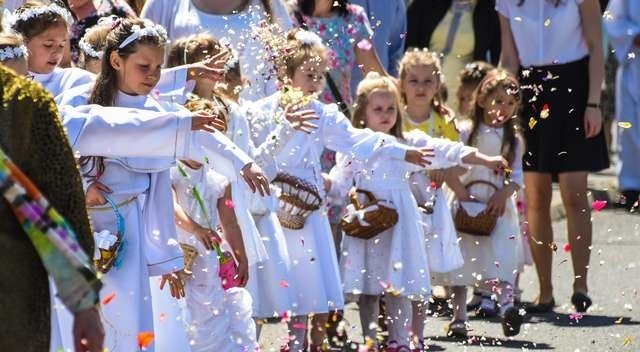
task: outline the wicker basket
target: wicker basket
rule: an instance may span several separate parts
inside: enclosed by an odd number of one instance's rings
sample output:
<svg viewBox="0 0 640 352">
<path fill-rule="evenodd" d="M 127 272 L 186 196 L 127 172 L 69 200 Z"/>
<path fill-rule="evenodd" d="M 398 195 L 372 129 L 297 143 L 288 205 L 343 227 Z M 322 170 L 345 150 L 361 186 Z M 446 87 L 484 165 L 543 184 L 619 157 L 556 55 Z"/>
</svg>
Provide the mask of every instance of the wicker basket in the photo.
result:
<svg viewBox="0 0 640 352">
<path fill-rule="evenodd" d="M 363 225 L 359 219 L 350 214 L 346 214 L 341 220 L 340 224 L 343 230 L 346 235 L 367 240 L 373 238 L 378 234 L 394 226 L 398 220 L 398 214 L 396 210 L 390 207 L 383 205 L 384 201 L 378 200 L 371 192 L 357 188 L 355 191 L 350 192 L 349 197 L 356 211 L 360 211 L 372 206 L 376 206 L 375 210 L 365 211 L 362 219 L 368 226 Z M 363 194 L 367 199 L 366 203 L 362 204 L 357 194 Z"/>
<path fill-rule="evenodd" d="M 193 269 L 193 264 L 198 255 L 197 247 L 184 243 L 180 243 L 180 246 L 183 252 L 184 256 L 184 267 L 183 272 L 188 275 L 193 275 L 192 267 Z"/>
<path fill-rule="evenodd" d="M 289 229 L 299 229 L 303 228 L 307 217 L 314 211 L 319 209 L 321 204 L 321 197 L 316 186 L 306 181 L 294 176 L 287 174 L 279 173 L 273 181 L 273 184 L 277 186 L 281 189 L 281 193 L 279 197 L 279 208 L 277 214 L 279 220 L 282 226 Z"/>
<path fill-rule="evenodd" d="M 460 204 L 454 218 L 455 227 L 457 231 L 476 236 L 490 236 L 497 222 L 497 216 L 486 212 L 482 212 L 475 216 L 470 216 L 461 204 Z M 497 191 L 497 187 L 492 183 L 481 180 L 477 180 L 471 182 L 466 185 L 466 189 L 470 189 L 471 186 L 480 184 L 487 185 Z"/>
</svg>

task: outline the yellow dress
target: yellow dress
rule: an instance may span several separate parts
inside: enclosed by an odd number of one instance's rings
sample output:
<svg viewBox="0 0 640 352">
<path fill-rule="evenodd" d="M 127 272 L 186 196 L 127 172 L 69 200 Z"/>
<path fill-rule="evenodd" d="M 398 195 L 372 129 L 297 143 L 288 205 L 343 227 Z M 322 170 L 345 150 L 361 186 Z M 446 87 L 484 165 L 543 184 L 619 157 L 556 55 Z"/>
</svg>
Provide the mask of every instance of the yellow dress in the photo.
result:
<svg viewBox="0 0 640 352">
<path fill-rule="evenodd" d="M 403 113 L 403 132 L 408 132 L 415 129 L 420 130 L 432 137 L 443 138 L 453 141 L 459 141 L 460 137 L 453 120 L 448 121 L 442 116 L 434 111 L 433 111 L 428 119 L 420 123 L 413 122 L 407 113 Z"/>
<path fill-rule="evenodd" d="M 468 9 L 463 10 L 457 30 L 448 55 L 443 57 L 443 71 L 450 98 L 454 97 L 459 86 L 458 73 L 463 69 L 465 65 L 473 61 L 475 38 L 473 26 L 473 10 L 476 4 L 474 0 Z M 430 50 L 438 52 L 442 52 L 445 48 L 451 25 L 455 13 L 453 4 L 445 16 L 441 21 L 433 32 L 429 46 Z"/>
</svg>

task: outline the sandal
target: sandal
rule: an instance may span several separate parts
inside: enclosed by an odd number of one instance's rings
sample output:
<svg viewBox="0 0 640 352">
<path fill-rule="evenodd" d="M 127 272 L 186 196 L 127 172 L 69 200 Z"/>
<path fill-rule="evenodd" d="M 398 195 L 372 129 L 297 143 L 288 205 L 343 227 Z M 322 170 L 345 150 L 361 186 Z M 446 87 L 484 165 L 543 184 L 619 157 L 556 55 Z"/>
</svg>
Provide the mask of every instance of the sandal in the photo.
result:
<svg viewBox="0 0 640 352">
<path fill-rule="evenodd" d="M 571 296 L 571 301 L 575 308 L 577 312 L 582 313 L 586 312 L 591 305 L 592 305 L 592 301 L 590 297 L 586 294 L 581 292 L 576 292 Z"/>
<path fill-rule="evenodd" d="M 555 306 L 555 301 L 553 297 L 550 302 L 544 303 L 533 303 L 525 304 L 524 308 L 525 308 L 526 312 L 530 314 L 545 314 L 553 311 L 553 309 Z"/>
<path fill-rule="evenodd" d="M 523 322 L 523 317 L 519 313 L 519 309 L 515 307 L 509 307 L 505 312 L 503 316 L 502 325 L 503 332 L 505 336 L 509 337 L 518 335 L 520 331 L 521 326 Z"/>
<path fill-rule="evenodd" d="M 457 319 L 449 323 L 447 331 L 447 335 L 448 337 L 459 338 L 466 338 L 468 334 L 469 330 L 468 325 L 466 321 Z"/>
</svg>

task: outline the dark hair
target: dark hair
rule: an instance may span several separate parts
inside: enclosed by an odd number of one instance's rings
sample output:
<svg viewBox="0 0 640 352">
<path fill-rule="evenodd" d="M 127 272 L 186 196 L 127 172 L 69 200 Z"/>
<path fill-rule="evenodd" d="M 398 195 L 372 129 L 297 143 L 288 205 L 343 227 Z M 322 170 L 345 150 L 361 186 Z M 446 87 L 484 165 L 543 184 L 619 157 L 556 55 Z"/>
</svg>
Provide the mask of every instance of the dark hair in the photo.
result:
<svg viewBox="0 0 640 352">
<path fill-rule="evenodd" d="M 478 105 L 478 101 L 492 93 L 498 88 L 503 88 L 510 95 L 514 96 L 518 104 L 521 100 L 519 84 L 514 76 L 507 71 L 502 69 L 492 69 L 486 76 L 478 86 L 474 93 L 475 101 L 471 115 L 473 126 L 467 142 L 469 145 L 473 146 L 484 118 L 484 109 Z M 502 156 L 511 164 L 516 159 L 515 151 L 517 143 L 523 143 L 516 117 L 511 115 L 503 126 L 504 131 L 501 149 Z"/>
<path fill-rule="evenodd" d="M 63 25 L 68 28 L 69 24 L 66 19 L 57 12 L 47 11 L 47 12 L 34 16 L 28 19 L 18 20 L 13 25 L 11 28 L 23 36 L 26 42 L 28 42 L 36 36 L 44 32 L 48 29 L 55 26 Z M 60 4 L 57 2 L 52 2 L 52 4 L 45 4 L 38 1 L 30 0 L 16 10 L 15 11 L 14 15 L 18 16 L 23 13 L 30 10 L 40 8 L 45 8 L 54 4 L 59 6 L 66 10 L 65 6 Z"/>
<path fill-rule="evenodd" d="M 309 17 L 313 16 L 313 12 L 315 11 L 315 6 L 316 0 L 297 0 L 297 6 L 298 10 L 304 15 Z M 337 12 L 340 16 L 345 17 L 348 15 L 348 11 L 347 6 L 350 2 L 347 0 L 337 0 L 333 2 L 332 12 Z"/>
<path fill-rule="evenodd" d="M 96 104 L 104 106 L 112 106 L 114 103 L 114 98 L 117 91 L 117 77 L 115 69 L 111 65 L 110 57 L 112 52 L 116 52 L 121 57 L 126 59 L 130 55 L 136 52 L 139 44 L 161 47 L 166 43 L 166 39 L 155 35 L 150 35 L 142 36 L 124 47 L 118 48 L 124 40 L 132 34 L 132 27 L 136 25 L 144 28 L 150 25 L 150 21 L 145 21 L 138 19 L 126 18 L 121 19 L 114 23 L 114 26 L 107 36 L 105 46 L 101 72 L 97 77 L 89 101 L 90 104 Z"/>
</svg>

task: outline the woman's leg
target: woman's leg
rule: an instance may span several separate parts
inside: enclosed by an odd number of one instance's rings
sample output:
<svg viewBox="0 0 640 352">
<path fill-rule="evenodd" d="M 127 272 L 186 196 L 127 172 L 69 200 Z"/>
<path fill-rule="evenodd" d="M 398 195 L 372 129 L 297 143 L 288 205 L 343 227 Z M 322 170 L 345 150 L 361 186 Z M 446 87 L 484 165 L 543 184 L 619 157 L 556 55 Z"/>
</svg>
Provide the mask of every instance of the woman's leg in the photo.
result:
<svg viewBox="0 0 640 352">
<path fill-rule="evenodd" d="M 584 293 L 588 293 L 587 278 L 592 239 L 591 211 L 587 195 L 587 172 L 568 172 L 559 175 L 560 189 L 567 217 L 567 228 L 574 273 L 574 279 L 573 286 L 574 292 Z"/>
<path fill-rule="evenodd" d="M 358 302 L 360 319 L 364 337 L 370 339 L 375 342 L 378 328 L 379 302 L 380 297 L 375 295 L 369 295 L 361 294 L 358 298 Z"/>
<path fill-rule="evenodd" d="M 302 351 L 306 351 L 307 342 L 306 335 L 307 337 L 307 332 L 308 316 L 293 316 L 288 324 L 290 340 L 289 343 L 290 351 L 295 352 Z"/>
<path fill-rule="evenodd" d="M 551 280 L 552 260 L 553 251 L 552 247 L 553 237 L 553 233 L 550 214 L 550 206 L 552 194 L 552 179 L 550 174 L 531 172 L 525 172 L 524 176 L 525 186 L 525 193 L 527 205 L 527 217 L 529 228 L 529 236 L 531 249 L 538 276 L 540 293 L 537 299 L 537 303 L 550 303 L 553 297 L 553 289 Z"/>
</svg>

